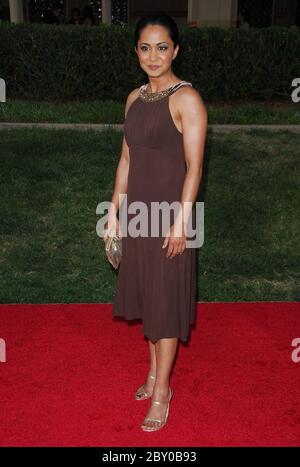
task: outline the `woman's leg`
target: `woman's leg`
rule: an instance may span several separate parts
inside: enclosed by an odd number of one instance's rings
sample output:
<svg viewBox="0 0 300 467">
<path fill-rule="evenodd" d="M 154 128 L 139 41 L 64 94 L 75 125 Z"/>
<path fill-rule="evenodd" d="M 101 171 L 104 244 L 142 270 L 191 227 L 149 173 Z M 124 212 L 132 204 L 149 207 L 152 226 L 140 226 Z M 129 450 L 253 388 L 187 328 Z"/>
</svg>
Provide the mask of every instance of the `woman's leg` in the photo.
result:
<svg viewBox="0 0 300 467">
<path fill-rule="evenodd" d="M 164 402 L 168 401 L 170 377 L 173 363 L 175 358 L 179 338 L 164 338 L 158 340 L 155 344 L 156 366 L 156 378 L 152 396 L 152 400 L 156 400 Z M 152 403 L 146 417 L 153 418 L 164 419 L 167 406 L 167 404 L 156 405 Z M 157 422 L 147 422 L 144 423 L 148 427 L 155 426 Z"/>
<path fill-rule="evenodd" d="M 150 367 L 148 375 L 145 383 L 144 386 L 145 389 L 148 394 L 152 394 L 153 388 L 155 383 L 155 379 L 148 377 L 152 375 L 156 376 L 156 369 L 157 365 L 156 360 L 156 354 L 155 345 L 149 338 L 148 342 L 149 342 L 150 363 Z"/>
<path fill-rule="evenodd" d="M 150 361 L 150 374 L 152 375 L 156 375 L 156 370 L 157 366 L 156 359 L 156 353 L 155 344 L 150 341 L 149 339 L 149 343 Z"/>
</svg>

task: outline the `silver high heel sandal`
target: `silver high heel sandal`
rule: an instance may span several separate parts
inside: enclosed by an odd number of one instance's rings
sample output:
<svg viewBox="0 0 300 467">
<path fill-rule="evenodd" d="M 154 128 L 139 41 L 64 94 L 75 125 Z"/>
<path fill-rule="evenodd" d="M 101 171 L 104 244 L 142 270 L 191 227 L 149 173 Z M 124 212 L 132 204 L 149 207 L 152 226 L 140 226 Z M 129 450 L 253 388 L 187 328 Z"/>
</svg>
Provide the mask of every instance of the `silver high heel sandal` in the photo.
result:
<svg viewBox="0 0 300 467">
<path fill-rule="evenodd" d="M 169 395 L 168 400 L 169 401 L 165 402 L 154 400 L 152 400 L 152 403 L 158 405 L 163 404 L 167 404 L 167 407 L 165 416 L 163 420 L 152 418 L 146 417 L 143 422 L 141 426 L 142 430 L 145 431 L 156 431 L 162 428 L 167 422 L 169 412 L 170 402 L 173 395 L 173 391 L 170 386 L 169 389 Z M 151 427 L 146 427 L 145 423 L 149 421 L 156 422 L 158 422 L 158 425 Z"/>
<path fill-rule="evenodd" d="M 138 389 L 135 394 L 135 399 L 138 400 L 145 400 L 150 398 L 152 394 L 149 394 L 145 389 L 145 384 L 144 384 L 139 388 Z M 151 379 L 155 379 L 157 377 L 153 375 L 149 375 L 149 376 Z"/>
</svg>

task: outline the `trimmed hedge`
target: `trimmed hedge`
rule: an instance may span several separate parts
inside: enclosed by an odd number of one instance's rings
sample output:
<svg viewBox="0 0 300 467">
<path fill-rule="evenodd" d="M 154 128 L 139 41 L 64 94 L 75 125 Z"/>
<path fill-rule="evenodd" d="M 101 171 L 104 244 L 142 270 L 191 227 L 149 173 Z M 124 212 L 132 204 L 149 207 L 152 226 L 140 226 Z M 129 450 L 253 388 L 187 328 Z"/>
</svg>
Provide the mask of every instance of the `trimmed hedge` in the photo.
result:
<svg viewBox="0 0 300 467">
<path fill-rule="evenodd" d="M 47 25 L 25 23 L 16 25 L 3 21 L 0 25 L 0 77 L 6 81 L 7 91 L 7 98 L 24 98 L 34 100 L 59 100 L 80 98 L 91 99 L 114 99 L 124 101 L 128 93 L 134 88 L 147 81 L 147 75 L 141 70 L 134 48 L 133 40 L 134 26 L 102 25 L 87 29 L 83 26 Z M 292 79 L 300 76 L 300 28 L 273 27 L 244 29 L 200 28 L 180 27 L 181 39 L 181 49 L 173 65 L 174 72 L 182 79 L 190 80 L 206 101 L 262 98 L 267 99 L 280 95 L 290 100 Z"/>
</svg>

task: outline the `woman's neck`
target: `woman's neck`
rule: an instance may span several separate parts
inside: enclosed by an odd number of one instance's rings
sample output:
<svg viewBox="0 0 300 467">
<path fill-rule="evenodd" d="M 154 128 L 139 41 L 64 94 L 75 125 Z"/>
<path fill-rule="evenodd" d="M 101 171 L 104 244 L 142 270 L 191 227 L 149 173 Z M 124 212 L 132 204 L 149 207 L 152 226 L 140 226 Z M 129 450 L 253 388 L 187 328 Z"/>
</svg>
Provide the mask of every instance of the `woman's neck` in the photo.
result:
<svg viewBox="0 0 300 467">
<path fill-rule="evenodd" d="M 149 82 L 147 88 L 147 92 L 152 93 L 154 93 L 162 91 L 169 88 L 173 85 L 180 81 L 176 76 L 169 76 L 171 77 L 163 78 L 149 78 L 148 76 Z"/>
</svg>

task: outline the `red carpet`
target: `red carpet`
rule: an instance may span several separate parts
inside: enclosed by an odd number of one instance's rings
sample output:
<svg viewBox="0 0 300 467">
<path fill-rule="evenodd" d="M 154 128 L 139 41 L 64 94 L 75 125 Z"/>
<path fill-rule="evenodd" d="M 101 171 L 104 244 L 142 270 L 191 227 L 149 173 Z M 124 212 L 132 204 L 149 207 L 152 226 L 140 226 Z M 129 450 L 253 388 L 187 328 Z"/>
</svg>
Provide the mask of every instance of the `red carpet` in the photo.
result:
<svg viewBox="0 0 300 467">
<path fill-rule="evenodd" d="M 110 304 L 16 305 L 0 305 L 0 337 L 6 341 L 6 362 L 0 363 L 1 379 L 1 409 L 0 446 L 243 446 L 300 446 L 300 364 L 292 360 L 292 340 L 300 337 L 300 303 L 251 303 L 198 303 L 196 330 L 192 330 L 189 346 L 180 345 L 177 361 L 171 382 L 174 392 L 167 426 L 156 433 L 143 433 L 139 427 L 146 413 L 149 401 L 134 401 L 134 392 L 143 381 L 148 369 L 148 345 L 141 332 L 141 322 L 127 324 L 124 320 L 112 320 Z"/>
</svg>

